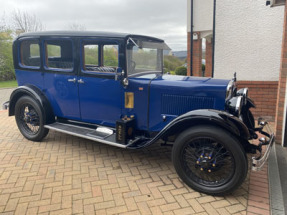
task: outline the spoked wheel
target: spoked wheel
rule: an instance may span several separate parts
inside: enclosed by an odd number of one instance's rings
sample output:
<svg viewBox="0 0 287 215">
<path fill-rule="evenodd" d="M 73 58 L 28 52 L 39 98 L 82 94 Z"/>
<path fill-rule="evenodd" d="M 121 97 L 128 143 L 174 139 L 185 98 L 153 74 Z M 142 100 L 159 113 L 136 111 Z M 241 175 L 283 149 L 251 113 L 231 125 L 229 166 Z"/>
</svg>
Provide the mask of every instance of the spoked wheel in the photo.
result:
<svg viewBox="0 0 287 215">
<path fill-rule="evenodd" d="M 209 194 L 220 195 L 226 194 L 231 192 L 241 185 L 246 176 L 248 168 L 248 164 L 245 152 L 237 139 L 230 134 L 223 130 L 212 126 L 199 126 L 197 127 L 193 127 L 183 132 L 177 139 L 174 145 L 172 155 L 174 165 L 177 172 L 183 181 L 192 188 L 198 191 Z"/>
<path fill-rule="evenodd" d="M 15 106 L 15 116 L 18 127 L 23 136 L 30 140 L 35 141 L 39 141 L 43 139 L 48 133 L 48 129 L 44 128 L 43 118 L 43 114 L 39 104 L 32 98 L 28 96 L 25 96 L 20 98 L 17 102 Z"/>
</svg>

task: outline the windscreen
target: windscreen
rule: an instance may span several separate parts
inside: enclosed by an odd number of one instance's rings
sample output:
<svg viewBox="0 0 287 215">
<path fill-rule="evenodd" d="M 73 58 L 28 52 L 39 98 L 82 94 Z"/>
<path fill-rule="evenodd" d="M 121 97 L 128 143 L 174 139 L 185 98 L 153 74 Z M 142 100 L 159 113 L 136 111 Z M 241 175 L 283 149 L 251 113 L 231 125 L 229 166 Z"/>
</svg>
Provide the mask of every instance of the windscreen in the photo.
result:
<svg viewBox="0 0 287 215">
<path fill-rule="evenodd" d="M 128 75 L 131 76 L 136 74 L 147 73 L 158 73 L 163 71 L 163 49 L 167 49 L 169 47 L 164 43 L 160 43 L 138 40 L 136 40 L 130 39 L 128 43 L 127 50 L 127 57 Z"/>
</svg>

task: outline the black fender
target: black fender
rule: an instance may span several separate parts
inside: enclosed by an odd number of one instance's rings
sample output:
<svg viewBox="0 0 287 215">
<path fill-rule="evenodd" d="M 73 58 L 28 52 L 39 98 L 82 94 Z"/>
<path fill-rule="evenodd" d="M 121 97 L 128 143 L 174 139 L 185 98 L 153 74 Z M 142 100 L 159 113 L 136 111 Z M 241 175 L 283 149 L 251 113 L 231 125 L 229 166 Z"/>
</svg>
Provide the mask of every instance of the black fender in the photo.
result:
<svg viewBox="0 0 287 215">
<path fill-rule="evenodd" d="M 150 140 L 145 141 L 144 143 L 134 147 L 131 146 L 130 148 L 142 148 L 152 144 L 161 139 L 168 136 L 184 131 L 185 129 L 195 125 L 205 124 L 218 126 L 228 131 L 232 134 L 238 137 L 238 138 L 248 140 L 250 136 L 249 130 L 243 122 L 237 117 L 227 112 L 210 109 L 199 109 L 201 110 L 196 110 L 188 112 L 176 118 L 163 128 L 155 137 Z"/>
<path fill-rule="evenodd" d="M 30 96 L 36 100 L 39 104 L 44 114 L 44 120 L 45 124 L 49 124 L 54 122 L 55 121 L 55 117 L 53 111 L 53 110 L 48 99 L 47 98 L 40 89 L 35 86 L 31 85 L 24 85 L 26 86 L 21 86 L 15 89 L 12 93 L 10 97 L 9 106 L 9 110 L 8 115 L 11 116 L 15 115 L 15 106 L 18 99 L 23 96 L 26 95 Z"/>
</svg>

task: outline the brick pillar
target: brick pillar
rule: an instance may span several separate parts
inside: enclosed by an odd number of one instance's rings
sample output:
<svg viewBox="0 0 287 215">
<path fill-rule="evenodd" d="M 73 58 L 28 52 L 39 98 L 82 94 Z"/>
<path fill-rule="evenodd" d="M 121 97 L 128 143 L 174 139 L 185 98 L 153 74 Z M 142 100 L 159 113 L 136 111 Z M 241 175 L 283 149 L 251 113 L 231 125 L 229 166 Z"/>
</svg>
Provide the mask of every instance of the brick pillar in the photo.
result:
<svg viewBox="0 0 287 215">
<path fill-rule="evenodd" d="M 283 126 L 284 111 L 285 101 L 286 86 L 287 68 L 287 4 L 285 4 L 284 26 L 283 35 L 283 40 L 281 54 L 281 64 L 279 81 L 277 94 L 276 113 L 275 125 L 276 133 L 276 142 L 282 144 Z"/>
<path fill-rule="evenodd" d="M 201 67 L 202 61 L 202 40 L 200 37 L 200 33 L 198 32 L 193 32 L 198 34 L 198 38 L 197 40 L 193 40 L 193 76 L 202 76 L 202 65 Z M 188 32 L 188 49 L 187 64 L 188 68 L 187 69 L 187 75 L 189 76 L 191 75 L 190 70 L 190 32 Z"/>
<path fill-rule="evenodd" d="M 206 62 L 205 73 L 205 77 L 212 77 L 212 59 L 213 47 L 213 43 L 211 38 L 211 41 L 206 40 Z"/>
</svg>

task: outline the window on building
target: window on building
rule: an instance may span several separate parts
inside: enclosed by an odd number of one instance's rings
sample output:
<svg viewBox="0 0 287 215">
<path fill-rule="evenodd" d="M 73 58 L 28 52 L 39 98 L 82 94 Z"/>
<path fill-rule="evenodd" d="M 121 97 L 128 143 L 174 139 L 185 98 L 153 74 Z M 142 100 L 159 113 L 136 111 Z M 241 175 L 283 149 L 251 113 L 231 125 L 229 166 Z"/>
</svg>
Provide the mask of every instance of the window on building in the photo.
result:
<svg viewBox="0 0 287 215">
<path fill-rule="evenodd" d="M 36 40 L 26 40 L 28 41 L 23 41 L 21 44 L 20 59 L 21 65 L 24 66 L 33 67 L 37 67 L 39 68 L 41 64 L 40 59 L 40 49 L 39 42 Z"/>
<path fill-rule="evenodd" d="M 48 68 L 69 70 L 73 69 L 73 48 L 72 41 L 68 40 L 48 40 L 45 42 L 46 60 L 46 65 Z"/>
</svg>

